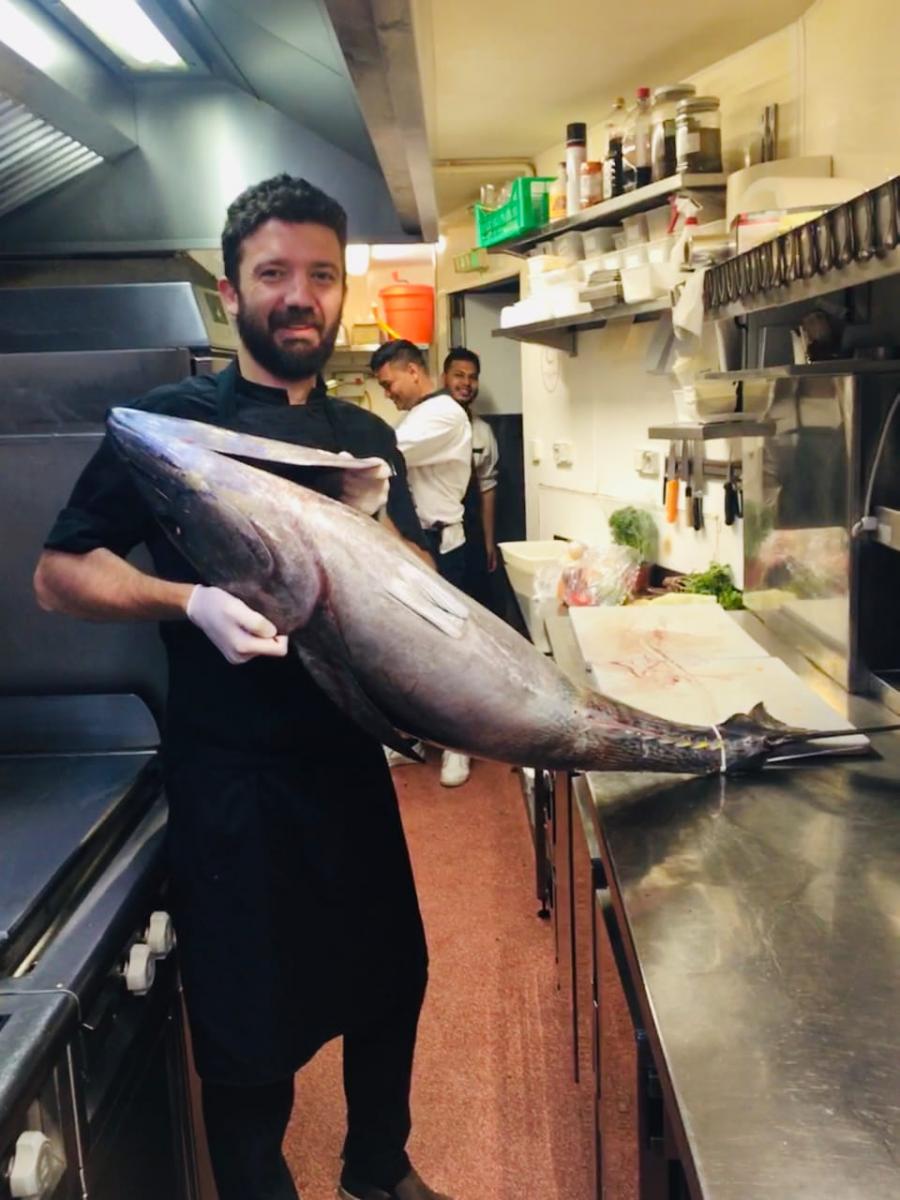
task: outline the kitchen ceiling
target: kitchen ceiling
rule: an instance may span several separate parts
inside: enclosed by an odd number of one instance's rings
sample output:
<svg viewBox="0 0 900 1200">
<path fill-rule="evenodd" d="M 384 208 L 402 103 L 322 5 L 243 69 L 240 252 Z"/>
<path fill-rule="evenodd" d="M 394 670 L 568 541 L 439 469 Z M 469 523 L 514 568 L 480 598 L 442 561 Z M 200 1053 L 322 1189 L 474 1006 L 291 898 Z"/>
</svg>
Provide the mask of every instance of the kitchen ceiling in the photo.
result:
<svg viewBox="0 0 900 1200">
<path fill-rule="evenodd" d="M 569 120 L 600 121 L 617 95 L 632 96 L 637 85 L 653 86 L 683 78 L 788 25 L 810 6 L 811 0 L 754 0 L 754 4 L 740 5 L 704 0 L 638 0 L 629 4 L 616 0 L 523 0 L 515 5 L 474 0 L 423 0 L 416 12 L 424 35 L 420 49 L 432 77 L 431 119 L 432 152 L 436 160 L 519 155 L 531 157 L 562 140 Z"/>
</svg>

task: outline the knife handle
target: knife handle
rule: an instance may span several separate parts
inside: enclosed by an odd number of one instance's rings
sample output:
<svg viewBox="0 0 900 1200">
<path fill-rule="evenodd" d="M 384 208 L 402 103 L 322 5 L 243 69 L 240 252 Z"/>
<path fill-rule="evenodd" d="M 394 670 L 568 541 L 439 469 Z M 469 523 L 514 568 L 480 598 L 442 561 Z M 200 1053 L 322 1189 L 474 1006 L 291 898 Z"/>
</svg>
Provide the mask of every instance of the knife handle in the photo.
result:
<svg viewBox="0 0 900 1200">
<path fill-rule="evenodd" d="M 673 524 L 677 521 L 678 501 L 678 479 L 671 479 L 667 481 L 666 490 L 665 502 L 666 514 L 666 519 L 668 523 Z"/>
</svg>

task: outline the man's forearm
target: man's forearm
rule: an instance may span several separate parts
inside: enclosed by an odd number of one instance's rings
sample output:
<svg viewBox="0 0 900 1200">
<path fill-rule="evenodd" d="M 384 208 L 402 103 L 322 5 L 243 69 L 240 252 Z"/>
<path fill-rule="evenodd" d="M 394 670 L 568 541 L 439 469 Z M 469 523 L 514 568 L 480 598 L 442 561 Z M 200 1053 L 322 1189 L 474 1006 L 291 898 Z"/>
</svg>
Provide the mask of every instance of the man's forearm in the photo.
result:
<svg viewBox="0 0 900 1200">
<path fill-rule="evenodd" d="M 400 540 L 414 553 L 421 559 L 423 563 L 432 569 L 436 569 L 434 561 L 431 555 L 426 549 L 403 536 L 385 511 L 379 516 L 379 523 L 386 529 Z"/>
<path fill-rule="evenodd" d="M 492 488 L 481 493 L 481 512 L 485 543 L 488 552 L 489 560 L 494 554 L 494 560 L 491 569 L 496 565 L 495 521 L 496 515 L 496 488 Z"/>
<path fill-rule="evenodd" d="M 167 620 L 183 618 L 194 585 L 162 580 L 142 572 L 108 549 L 98 548 L 83 555 L 51 550 L 44 551 L 38 563 L 34 578 L 35 593 L 40 607 L 46 611 L 59 612 L 83 619 L 99 621 L 132 620 Z"/>
</svg>

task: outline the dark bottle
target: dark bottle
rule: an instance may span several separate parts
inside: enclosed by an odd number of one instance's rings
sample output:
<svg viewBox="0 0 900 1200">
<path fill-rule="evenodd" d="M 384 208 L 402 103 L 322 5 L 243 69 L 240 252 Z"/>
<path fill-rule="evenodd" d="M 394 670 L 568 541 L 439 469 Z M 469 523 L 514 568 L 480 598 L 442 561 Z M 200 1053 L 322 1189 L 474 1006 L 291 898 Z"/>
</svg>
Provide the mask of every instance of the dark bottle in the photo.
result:
<svg viewBox="0 0 900 1200">
<path fill-rule="evenodd" d="M 614 104 L 606 121 L 606 135 L 607 145 L 603 168 L 603 190 L 605 198 L 621 195 L 624 191 L 623 146 L 624 128 L 626 113 L 624 99 L 620 97 Z"/>
</svg>

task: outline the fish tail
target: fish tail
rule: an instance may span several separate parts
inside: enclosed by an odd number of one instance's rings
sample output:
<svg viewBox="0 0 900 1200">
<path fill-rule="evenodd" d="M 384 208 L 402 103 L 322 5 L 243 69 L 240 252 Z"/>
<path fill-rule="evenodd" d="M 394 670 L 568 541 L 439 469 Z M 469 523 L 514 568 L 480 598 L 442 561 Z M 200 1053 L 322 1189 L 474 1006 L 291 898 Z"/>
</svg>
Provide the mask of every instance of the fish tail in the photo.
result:
<svg viewBox="0 0 900 1200">
<path fill-rule="evenodd" d="M 747 713 L 738 713 L 721 722 L 707 726 L 683 725 L 610 700 L 596 692 L 589 697 L 594 727 L 588 752 L 591 762 L 581 765 L 589 770 L 625 770 L 698 774 L 737 774 L 761 768 L 772 755 L 789 747 L 800 747 L 819 740 L 848 735 L 848 730 L 814 730 L 790 726 L 774 718 L 760 702 Z M 878 731 L 900 729 L 900 725 L 878 727 Z M 877 731 L 873 728 L 851 731 L 862 733 Z"/>
</svg>

